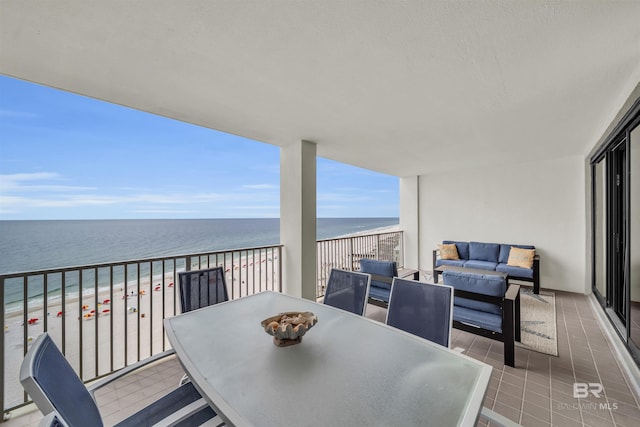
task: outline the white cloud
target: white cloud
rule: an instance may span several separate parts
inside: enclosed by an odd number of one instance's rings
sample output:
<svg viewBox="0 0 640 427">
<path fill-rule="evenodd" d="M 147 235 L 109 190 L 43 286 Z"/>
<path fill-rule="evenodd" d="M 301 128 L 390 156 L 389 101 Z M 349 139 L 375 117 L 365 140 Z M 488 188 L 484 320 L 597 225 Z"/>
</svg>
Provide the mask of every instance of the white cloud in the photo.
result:
<svg viewBox="0 0 640 427">
<path fill-rule="evenodd" d="M 34 113 L 22 111 L 12 110 L 8 110 L 0 109 L 0 117 L 5 118 L 33 118 L 38 117 L 38 115 Z"/>
<path fill-rule="evenodd" d="M 346 204 L 350 204 L 354 202 L 364 202 L 372 200 L 371 196 L 368 196 L 366 192 L 360 193 L 356 192 L 352 193 L 347 192 L 341 193 L 329 192 L 317 193 L 317 201 L 325 203 L 328 202 L 341 202 Z"/>
<path fill-rule="evenodd" d="M 4 193 L 31 192 L 64 192 L 91 191 L 96 189 L 93 187 L 75 186 L 52 184 L 47 183 L 47 181 L 59 181 L 64 179 L 60 174 L 49 172 L 40 172 L 37 173 L 0 174 L 0 191 Z M 31 183 L 39 182 L 35 184 Z"/>
<path fill-rule="evenodd" d="M 210 193 L 206 192 L 198 193 L 132 193 L 125 195 L 103 195 L 91 192 L 83 193 L 56 193 L 29 195 L 3 192 L 0 196 L 0 215 L 7 216 L 13 216 L 41 209 L 56 209 L 60 214 L 67 210 L 72 215 L 79 213 L 70 211 L 84 208 L 109 207 L 136 213 L 178 215 L 184 215 L 193 214 L 203 210 L 208 211 L 214 208 L 218 210 L 238 209 L 244 211 L 253 209 L 260 210 L 272 210 L 277 207 L 270 206 L 274 199 L 265 193 Z"/>
<path fill-rule="evenodd" d="M 30 198 L 21 196 L 4 196 L 0 195 L 0 205 L 3 210 L 23 211 L 28 208 L 49 208 L 51 207 L 62 208 L 86 206 L 107 205 L 115 203 L 116 198 L 95 196 L 67 196 L 47 198 L 39 197 Z"/>
<path fill-rule="evenodd" d="M 243 185 L 243 188 L 259 190 L 275 190 L 279 188 L 279 186 L 278 185 L 270 184 L 250 184 L 248 185 Z"/>
<path fill-rule="evenodd" d="M 28 173 L 6 174 L 0 174 L 0 184 L 9 183 L 18 183 L 24 181 L 32 181 L 54 179 L 59 179 L 60 175 L 56 173 L 44 172 L 37 173 Z"/>
<path fill-rule="evenodd" d="M 188 210 L 180 210 L 160 209 L 135 209 L 137 210 L 133 210 L 130 212 L 138 213 L 142 213 L 163 214 L 191 214 L 196 212 L 198 211 Z"/>
</svg>

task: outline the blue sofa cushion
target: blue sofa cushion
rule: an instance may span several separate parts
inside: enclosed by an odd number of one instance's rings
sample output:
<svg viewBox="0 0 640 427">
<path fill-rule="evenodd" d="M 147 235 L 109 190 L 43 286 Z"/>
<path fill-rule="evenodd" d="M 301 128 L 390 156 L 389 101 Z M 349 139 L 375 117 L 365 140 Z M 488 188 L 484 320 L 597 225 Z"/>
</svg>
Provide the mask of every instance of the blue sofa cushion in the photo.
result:
<svg viewBox="0 0 640 427">
<path fill-rule="evenodd" d="M 450 265 L 459 267 L 463 267 L 466 261 L 467 260 L 443 260 L 440 259 L 436 260 L 436 267 L 443 265 Z"/>
<path fill-rule="evenodd" d="M 471 268 L 494 271 L 496 268 L 498 264 L 495 262 L 485 261 L 481 261 L 472 259 L 470 260 L 465 262 L 464 265 L 465 268 Z"/>
<path fill-rule="evenodd" d="M 487 275 L 481 275 L 467 272 L 445 271 L 443 274 L 443 280 L 444 284 L 451 286 L 458 290 L 473 292 L 479 294 L 494 296 L 503 297 L 506 291 L 506 280 L 499 276 Z M 502 315 L 502 310 L 500 306 L 487 302 L 458 297 L 454 297 L 454 305 L 493 314 Z"/>
<path fill-rule="evenodd" d="M 382 261 L 363 258 L 360 261 L 360 272 L 389 277 L 394 277 L 398 276 L 397 265 L 395 261 Z M 371 280 L 370 293 L 372 288 L 376 287 L 388 290 L 391 290 L 391 284 L 375 280 Z"/>
<path fill-rule="evenodd" d="M 535 246 L 527 245 L 515 245 L 501 244 L 500 249 L 498 261 L 500 263 L 507 264 L 510 252 L 512 246 L 515 247 L 523 249 L 535 249 Z"/>
<path fill-rule="evenodd" d="M 469 243 L 467 242 L 453 241 L 449 240 L 445 240 L 444 239 L 443 244 L 455 244 L 457 249 L 458 253 L 460 259 L 466 260 L 470 259 L 469 254 Z"/>
<path fill-rule="evenodd" d="M 469 242 L 469 258 L 466 259 L 475 260 L 496 262 L 497 264 L 500 250 L 500 245 L 496 243 Z"/>
<path fill-rule="evenodd" d="M 496 271 L 507 273 L 510 277 L 517 278 L 526 278 L 533 279 L 533 269 L 517 267 L 515 266 L 510 266 L 505 263 L 501 263 L 496 267 Z"/>
<path fill-rule="evenodd" d="M 499 333 L 502 333 L 501 325 L 502 327 L 502 316 L 497 314 L 488 313 L 467 308 L 458 306 L 454 306 L 453 315 L 453 320 Z"/>
</svg>

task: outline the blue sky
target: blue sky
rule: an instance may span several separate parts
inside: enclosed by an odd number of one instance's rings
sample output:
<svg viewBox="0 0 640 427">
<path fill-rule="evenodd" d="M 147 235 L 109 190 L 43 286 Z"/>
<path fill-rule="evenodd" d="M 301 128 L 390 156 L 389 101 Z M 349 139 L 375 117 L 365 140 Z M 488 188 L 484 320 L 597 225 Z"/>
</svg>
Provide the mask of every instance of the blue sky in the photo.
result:
<svg viewBox="0 0 640 427">
<path fill-rule="evenodd" d="M 0 75 L 0 220 L 23 219 L 246 218 L 279 217 L 279 148 L 274 146 L 161 117 L 7 77 Z M 317 171 L 317 213 L 319 217 L 399 217 L 398 178 L 318 158 Z"/>
</svg>

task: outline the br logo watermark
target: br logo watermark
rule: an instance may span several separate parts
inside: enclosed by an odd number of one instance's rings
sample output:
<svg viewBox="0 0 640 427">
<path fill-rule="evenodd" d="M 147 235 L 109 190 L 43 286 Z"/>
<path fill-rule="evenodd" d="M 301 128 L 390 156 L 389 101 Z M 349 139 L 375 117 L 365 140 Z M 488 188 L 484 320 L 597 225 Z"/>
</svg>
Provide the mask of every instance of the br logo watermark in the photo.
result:
<svg viewBox="0 0 640 427">
<path fill-rule="evenodd" d="M 573 383 L 573 398 L 587 398 L 590 394 L 597 399 L 601 398 L 601 394 L 603 390 L 603 387 L 601 383 Z"/>
<path fill-rule="evenodd" d="M 573 384 L 573 398 L 578 399 L 586 399 L 592 396 L 593 398 L 597 399 L 606 398 L 603 394 L 604 389 L 601 383 L 582 383 L 578 382 Z M 591 411 L 600 410 L 616 410 L 618 407 L 618 403 L 602 402 L 595 403 L 595 402 L 584 401 L 579 403 L 558 403 L 558 409 L 571 410 Z"/>
</svg>

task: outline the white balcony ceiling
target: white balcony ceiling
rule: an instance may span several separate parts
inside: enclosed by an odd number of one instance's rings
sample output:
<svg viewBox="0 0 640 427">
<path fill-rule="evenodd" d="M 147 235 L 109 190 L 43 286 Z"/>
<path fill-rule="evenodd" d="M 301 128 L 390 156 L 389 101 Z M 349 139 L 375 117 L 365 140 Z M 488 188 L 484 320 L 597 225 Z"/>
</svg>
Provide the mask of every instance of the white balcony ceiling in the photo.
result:
<svg viewBox="0 0 640 427">
<path fill-rule="evenodd" d="M 595 143 L 640 78 L 640 1 L 344 1 L 216 1 L 212 0 L 64 1 L 3 0 L 0 4 L 0 73 L 277 145 L 284 145 L 303 139 L 318 143 L 318 155 L 393 175 L 403 176 L 572 155 L 582 155 Z"/>
</svg>

